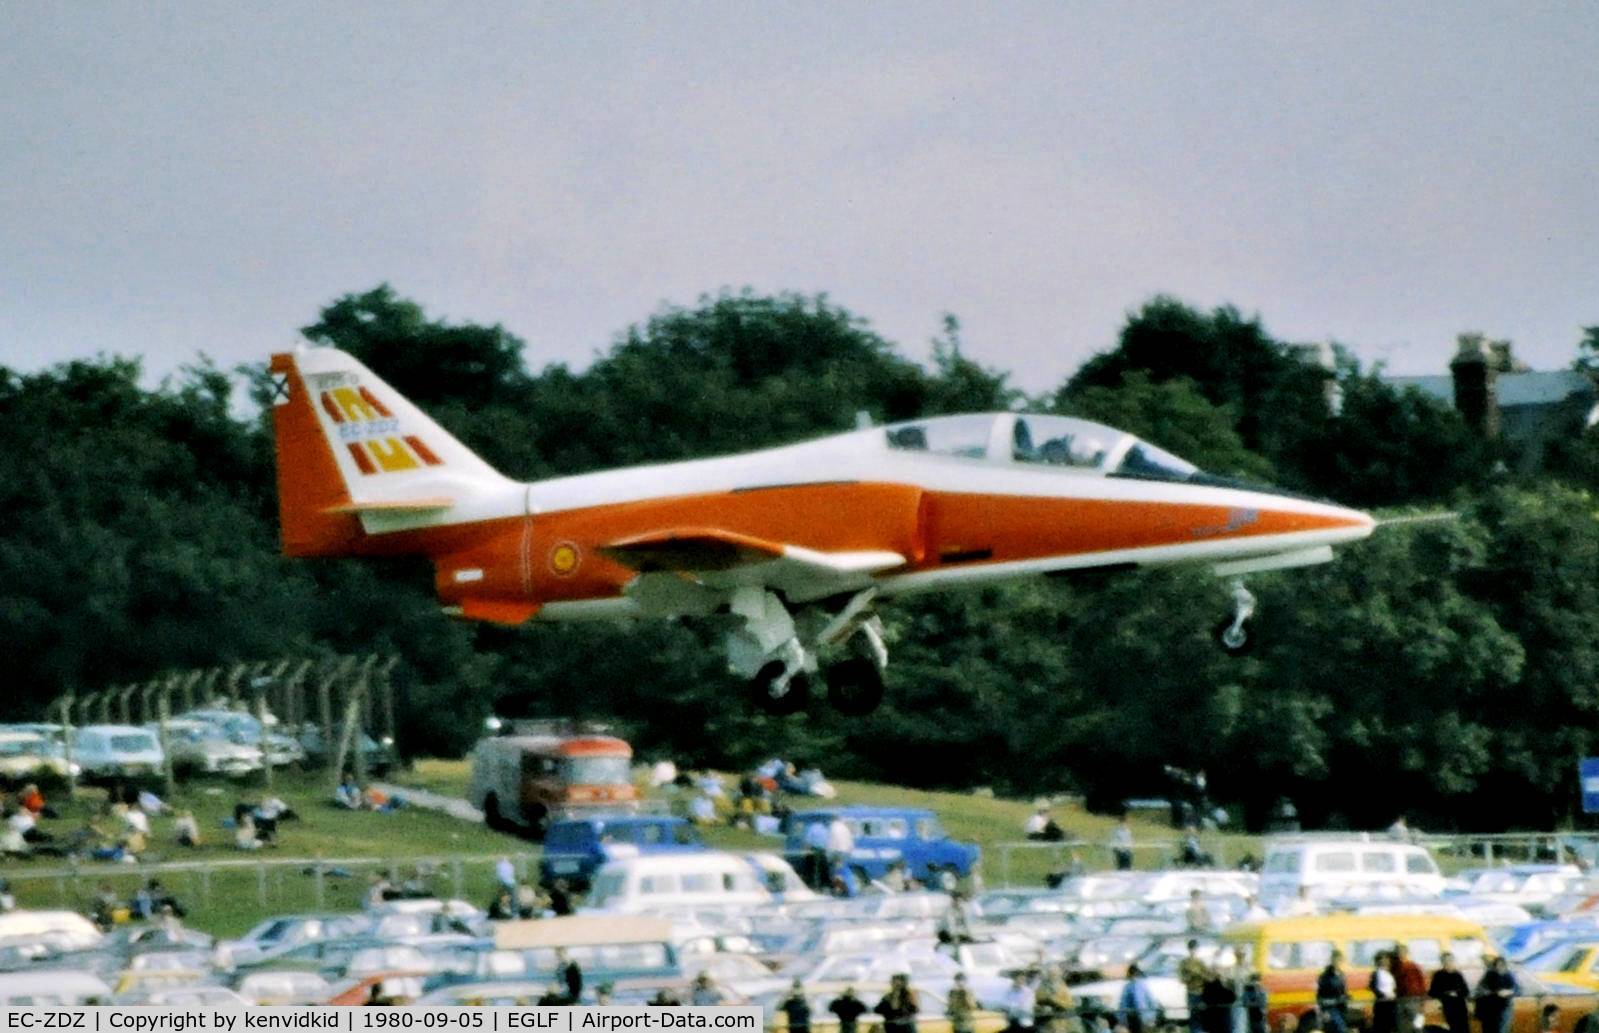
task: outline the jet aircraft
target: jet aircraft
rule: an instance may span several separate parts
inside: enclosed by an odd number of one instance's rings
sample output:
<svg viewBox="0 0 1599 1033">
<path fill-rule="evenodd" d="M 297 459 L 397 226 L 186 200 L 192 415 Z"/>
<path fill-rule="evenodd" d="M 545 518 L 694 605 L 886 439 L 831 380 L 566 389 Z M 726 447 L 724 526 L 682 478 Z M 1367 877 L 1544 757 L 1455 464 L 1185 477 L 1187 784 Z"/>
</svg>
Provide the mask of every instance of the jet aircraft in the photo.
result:
<svg viewBox="0 0 1599 1033">
<path fill-rule="evenodd" d="M 1126 432 L 1076 418 L 1008 412 L 944 416 L 871 427 L 740 455 L 632 467 L 522 483 L 503 476 L 351 356 L 336 349 L 306 347 L 271 357 L 282 548 L 290 557 L 424 555 L 433 562 L 437 595 L 450 615 L 510 625 L 531 621 L 721 616 L 729 668 L 748 680 L 755 703 L 771 713 L 796 712 L 819 681 L 836 710 L 868 713 L 881 701 L 888 658 L 878 606 L 896 597 L 958 585 L 1094 569 L 1197 563 L 1232 581 L 1233 612 L 1217 629 L 1222 646 L 1235 653 L 1250 645 L 1245 623 L 1255 608 L 1241 575 L 1327 562 L 1336 546 L 1368 537 L 1375 522 L 1364 512 L 1216 477 Z"/>
</svg>

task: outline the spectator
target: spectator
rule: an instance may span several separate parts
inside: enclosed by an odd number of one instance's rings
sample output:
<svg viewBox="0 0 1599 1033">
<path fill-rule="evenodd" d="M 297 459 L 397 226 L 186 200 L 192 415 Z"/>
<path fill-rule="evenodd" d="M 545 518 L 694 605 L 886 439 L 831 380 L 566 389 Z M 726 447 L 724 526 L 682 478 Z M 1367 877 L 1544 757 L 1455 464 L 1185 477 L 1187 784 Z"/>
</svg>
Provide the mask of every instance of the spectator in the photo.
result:
<svg viewBox="0 0 1599 1033">
<path fill-rule="evenodd" d="M 1042 1033 L 1080 1033 L 1074 1014 L 1075 1004 L 1065 977 L 1065 965 L 1060 968 L 1047 968 L 1035 992 L 1035 1028 Z"/>
<path fill-rule="evenodd" d="M 574 1003 L 581 999 L 584 982 L 582 969 L 576 961 L 570 958 L 565 948 L 557 948 L 555 958 L 556 977 L 565 985 L 570 1000 Z"/>
<path fill-rule="evenodd" d="M 1539 1033 L 1557 1033 L 1558 1029 L 1559 1006 L 1551 1003 L 1543 1006 L 1540 1013 Z"/>
<path fill-rule="evenodd" d="M 689 1004 L 693 1006 L 715 1006 L 727 1003 L 728 995 L 714 983 L 708 972 L 700 972 L 695 978 L 691 986 Z"/>
<path fill-rule="evenodd" d="M 965 974 L 961 972 L 955 973 L 952 986 L 946 998 L 945 1016 L 950 1020 L 952 1033 L 973 1033 L 975 1028 L 974 1016 L 981 1006 L 968 987 Z"/>
<path fill-rule="evenodd" d="M 557 879 L 550 887 L 548 895 L 548 903 L 550 911 L 556 916 L 567 916 L 573 914 L 570 886 L 565 879 Z"/>
<path fill-rule="evenodd" d="M 101 882 L 94 899 L 91 918 L 102 931 L 109 931 L 118 920 L 118 913 L 121 908 L 114 891 L 109 883 Z"/>
<path fill-rule="evenodd" d="M 1420 1025 L 1428 987 L 1426 978 L 1420 967 L 1410 959 L 1408 947 L 1403 944 L 1397 944 L 1393 952 L 1394 975 L 1396 986 L 1396 1028 L 1404 1033 L 1413 1033 Z"/>
<path fill-rule="evenodd" d="M 161 815 L 169 809 L 166 803 L 159 797 L 147 789 L 140 789 L 136 795 L 136 801 L 139 807 L 150 815 Z"/>
<path fill-rule="evenodd" d="M 1464 976 L 1455 965 L 1454 954 L 1446 952 L 1441 957 L 1441 966 L 1433 975 L 1428 990 L 1428 996 L 1439 1001 L 1445 1024 L 1450 1033 L 1469 1033 L 1468 999 L 1471 994 Z"/>
<path fill-rule="evenodd" d="M 346 772 L 334 792 L 334 798 L 336 806 L 349 810 L 357 810 L 361 808 L 362 800 L 361 791 L 352 774 Z"/>
<path fill-rule="evenodd" d="M 906 872 L 903 860 L 896 860 L 887 867 L 882 882 L 883 889 L 891 893 L 904 892 L 910 888 L 910 881 Z"/>
<path fill-rule="evenodd" d="M 375 812 L 388 813 L 397 808 L 398 803 L 390 798 L 388 794 L 376 786 L 370 784 L 360 791 L 360 805 L 361 809 Z"/>
<path fill-rule="evenodd" d="M 36 784 L 31 783 L 23 787 L 18 796 L 18 805 L 38 818 L 42 817 L 51 818 L 57 817 L 56 812 L 47 806 L 45 798 Z"/>
<path fill-rule="evenodd" d="M 1202 848 L 1196 827 L 1190 826 L 1186 829 L 1181 849 L 1179 864 L 1188 867 L 1214 867 L 1214 858 Z"/>
<path fill-rule="evenodd" d="M 369 878 L 369 884 L 363 902 L 363 907 L 369 910 L 380 909 L 393 895 L 393 888 L 387 879 L 379 873 L 373 873 Z"/>
<path fill-rule="evenodd" d="M 828 1010 L 839 1019 L 839 1033 L 858 1033 L 858 1023 L 860 1018 L 867 1010 L 865 1003 L 859 999 L 853 986 L 846 986 L 840 996 L 829 1003 Z"/>
<path fill-rule="evenodd" d="M 498 885 L 509 891 L 514 891 L 517 886 L 517 878 L 514 866 L 509 856 L 502 856 L 495 864 L 495 874 Z"/>
<path fill-rule="evenodd" d="M 811 1018 L 811 1010 L 800 979 L 794 979 L 789 992 L 778 1004 L 778 1009 L 784 1013 L 786 1018 L 787 1033 L 809 1033 Z"/>
<path fill-rule="evenodd" d="M 201 835 L 198 823 L 191 811 L 183 810 L 177 814 L 174 824 L 174 835 L 176 843 L 180 846 L 188 848 L 197 848 L 202 845 Z"/>
<path fill-rule="evenodd" d="M 1203 1014 L 1202 1028 L 1207 1033 L 1231 1033 L 1233 1007 L 1237 1000 L 1237 995 L 1220 973 L 1212 970 L 1208 973 L 1201 995 Z"/>
<path fill-rule="evenodd" d="M 1476 989 L 1476 1015 L 1483 1033 L 1508 1033 L 1513 1009 L 1513 1002 L 1519 988 L 1504 956 L 1494 956 L 1491 961 L 1490 966 L 1481 978 Z"/>
<path fill-rule="evenodd" d="M 854 849 L 854 836 L 847 824 L 841 816 L 835 814 L 827 826 L 826 850 L 828 863 L 831 871 L 835 874 L 849 865 Z"/>
<path fill-rule="evenodd" d="M 559 979 L 551 980 L 546 990 L 536 1001 L 537 1006 L 546 1007 L 563 1007 L 575 1004 L 576 1000 L 569 996 L 567 989 Z"/>
<path fill-rule="evenodd" d="M 136 799 L 132 804 L 128 805 L 123 816 L 127 828 L 147 838 L 152 834 L 148 815 L 141 804 Z"/>
<path fill-rule="evenodd" d="M 235 831 L 235 847 L 240 850 L 251 851 L 260 849 L 262 845 L 258 837 L 254 821 L 250 814 L 246 812 L 241 819 L 236 822 Z"/>
<path fill-rule="evenodd" d="M 53 836 L 39 828 L 36 814 L 27 808 L 19 806 L 6 817 L 7 825 L 30 847 L 43 843 L 52 842 Z"/>
<path fill-rule="evenodd" d="M 1125 982 L 1118 1005 L 1119 1018 L 1129 1033 L 1143 1033 L 1153 1026 L 1158 1010 L 1158 1006 L 1137 964 L 1128 965 Z"/>
<path fill-rule="evenodd" d="M 0 913 L 9 912 L 15 910 L 16 906 L 15 898 L 8 881 L 0 876 Z"/>
<path fill-rule="evenodd" d="M 1036 996 L 1033 990 L 1028 984 L 1025 973 L 1017 972 L 1014 977 L 1001 1002 L 1001 1009 L 1007 1020 L 1006 1030 L 1010 1033 L 1019 1033 L 1023 1030 L 1032 1030 L 1035 1020 Z"/>
<path fill-rule="evenodd" d="M 647 1006 L 681 1006 L 681 1002 L 676 993 L 669 987 L 663 987 L 647 1002 Z"/>
<path fill-rule="evenodd" d="M 1262 906 L 1256 896 L 1251 895 L 1246 898 L 1245 909 L 1239 920 L 1245 922 L 1262 922 L 1268 920 L 1272 915 Z"/>
<path fill-rule="evenodd" d="M 594 1002 L 595 1007 L 608 1007 L 612 1005 L 613 1001 L 613 985 L 609 982 L 602 983 L 596 988 Z"/>
<path fill-rule="evenodd" d="M 13 857 L 26 857 L 32 853 L 32 849 L 15 823 L 9 817 L 0 828 L 0 856 Z"/>
<path fill-rule="evenodd" d="M 1317 908 L 1309 893 L 1309 886 L 1300 886 L 1295 896 L 1280 908 L 1277 914 L 1281 917 L 1295 917 L 1310 916 L 1317 913 Z"/>
<path fill-rule="evenodd" d="M 688 808 L 690 820 L 696 825 L 707 826 L 716 824 L 718 820 L 714 800 L 708 795 L 702 792 L 695 795 L 690 801 Z"/>
<path fill-rule="evenodd" d="M 1133 850 L 1134 840 L 1128 817 L 1124 812 L 1111 835 L 1110 845 L 1117 870 L 1131 870 L 1133 866 Z"/>
<path fill-rule="evenodd" d="M 829 822 L 813 821 L 806 825 L 804 836 L 806 851 L 807 882 L 813 889 L 822 890 L 831 886 L 832 880 L 832 869 L 828 859 Z"/>
<path fill-rule="evenodd" d="M 890 987 L 873 1010 L 883 1018 L 883 1033 L 915 1033 L 919 1002 L 916 992 L 909 986 L 909 976 L 904 973 L 897 973 L 891 977 Z M 1031 1018 L 1031 1007 L 1029 1003 L 1029 1022 Z"/>
<path fill-rule="evenodd" d="M 1240 997 L 1246 1023 L 1247 1033 L 1268 1033 L 1268 1015 L 1269 999 L 1263 987 L 1259 972 L 1250 972 Z"/>
<path fill-rule="evenodd" d="M 1388 837 L 1393 840 L 1407 842 L 1411 841 L 1412 835 L 1405 817 L 1401 813 L 1387 830 Z"/>
<path fill-rule="evenodd" d="M 512 891 L 501 886 L 486 913 L 487 917 L 490 921 L 502 921 L 514 919 L 518 914 Z"/>
<path fill-rule="evenodd" d="M 1189 904 L 1186 910 L 1185 915 L 1188 931 L 1195 934 L 1208 934 L 1214 932 L 1214 921 L 1200 891 L 1196 889 L 1191 891 Z"/>
<path fill-rule="evenodd" d="M 1209 973 L 1209 968 L 1198 954 L 1199 940 L 1190 938 L 1187 943 L 1187 953 L 1177 966 L 1177 978 L 1184 985 L 1188 1014 L 1188 1027 L 1191 1033 L 1199 1033 L 1202 1029 L 1202 995 Z"/>
<path fill-rule="evenodd" d="M 1024 823 L 1023 832 L 1026 839 L 1032 841 L 1038 841 L 1044 838 L 1044 832 L 1050 821 L 1048 809 L 1040 805 Z"/>
<path fill-rule="evenodd" d="M 1375 957 L 1373 970 L 1368 980 L 1368 988 L 1373 995 L 1371 1033 L 1396 1033 L 1396 1008 L 1397 984 L 1393 971 L 1393 959 L 1388 951 L 1380 951 Z"/>
<path fill-rule="evenodd" d="M 1320 1025 L 1323 1033 L 1347 1033 L 1346 1013 L 1348 1002 L 1347 982 L 1341 968 L 1343 957 L 1342 951 L 1334 950 L 1327 965 L 1318 976 L 1316 988 L 1316 1001 L 1320 1016 Z"/>
</svg>

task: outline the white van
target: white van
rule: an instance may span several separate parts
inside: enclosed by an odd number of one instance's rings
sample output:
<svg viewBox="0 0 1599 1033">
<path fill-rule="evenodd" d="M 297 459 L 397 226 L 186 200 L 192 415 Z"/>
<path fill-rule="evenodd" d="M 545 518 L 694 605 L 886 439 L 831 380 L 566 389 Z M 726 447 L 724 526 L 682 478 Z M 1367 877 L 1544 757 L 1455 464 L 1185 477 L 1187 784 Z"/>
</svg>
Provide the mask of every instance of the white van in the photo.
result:
<svg viewBox="0 0 1599 1033">
<path fill-rule="evenodd" d="M 92 950 L 100 946 L 104 937 L 97 926 L 83 915 L 67 910 L 17 910 L 0 914 L 0 939 L 12 943 L 31 941 L 62 951 Z"/>
<path fill-rule="evenodd" d="M 596 871 L 585 911 L 621 914 L 649 912 L 672 908 L 742 906 L 816 898 L 785 861 L 776 854 L 709 851 L 679 854 L 647 855 L 609 861 Z"/>
<path fill-rule="evenodd" d="M 1440 896 L 1446 883 L 1432 855 L 1422 846 L 1396 841 L 1364 837 L 1314 838 L 1268 839 L 1260 877 L 1260 899 L 1269 908 L 1299 895 L 1302 889 L 1313 899 L 1391 899 Z"/>
<path fill-rule="evenodd" d="M 98 976 L 88 970 L 52 970 L 0 973 L 0 1007 L 11 1008 L 62 1006 L 103 1005 L 110 1002 L 112 991 L 108 984 Z"/>
<path fill-rule="evenodd" d="M 80 766 L 85 778 L 134 778 L 156 775 L 162 771 L 164 758 L 156 733 L 139 727 L 118 725 L 92 725 L 73 730 L 71 759 Z"/>
</svg>

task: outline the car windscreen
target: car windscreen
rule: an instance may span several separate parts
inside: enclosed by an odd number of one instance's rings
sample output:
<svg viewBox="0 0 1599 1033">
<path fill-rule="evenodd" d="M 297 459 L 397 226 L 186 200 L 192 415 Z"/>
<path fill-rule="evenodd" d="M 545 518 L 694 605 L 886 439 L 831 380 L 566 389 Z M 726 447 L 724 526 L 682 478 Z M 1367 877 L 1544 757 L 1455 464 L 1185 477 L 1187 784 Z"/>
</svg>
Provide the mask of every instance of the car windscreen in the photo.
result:
<svg viewBox="0 0 1599 1033">
<path fill-rule="evenodd" d="M 631 759 L 625 756 L 583 756 L 566 758 L 563 762 L 563 771 L 566 782 L 575 785 L 629 785 L 631 774 Z"/>
<path fill-rule="evenodd" d="M 109 741 L 112 749 L 117 752 L 128 753 L 150 752 L 156 749 L 156 743 L 154 738 L 146 734 L 129 734 L 110 735 Z"/>
</svg>

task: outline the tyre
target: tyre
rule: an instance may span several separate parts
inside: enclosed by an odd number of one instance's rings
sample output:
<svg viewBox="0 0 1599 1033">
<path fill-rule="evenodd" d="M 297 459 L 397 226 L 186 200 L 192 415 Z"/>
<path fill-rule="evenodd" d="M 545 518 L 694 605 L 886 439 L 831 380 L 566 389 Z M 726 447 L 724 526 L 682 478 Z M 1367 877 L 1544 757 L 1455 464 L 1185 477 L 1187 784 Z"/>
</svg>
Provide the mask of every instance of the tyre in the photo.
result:
<svg viewBox="0 0 1599 1033">
<path fill-rule="evenodd" d="M 490 793 L 486 796 L 483 807 L 485 824 L 489 829 L 496 831 L 507 831 L 506 824 L 501 814 L 496 794 Z"/>
<path fill-rule="evenodd" d="M 1221 649 L 1230 656 L 1241 656 L 1251 652 L 1254 646 L 1255 638 L 1250 632 L 1247 623 L 1234 632 L 1232 628 L 1233 620 L 1229 618 L 1219 623 L 1212 632 Z"/>
<path fill-rule="evenodd" d="M 782 661 L 771 661 L 762 667 L 750 684 L 752 702 L 764 713 L 775 716 L 787 716 L 803 710 L 809 701 L 810 689 L 810 677 L 803 671 L 795 673 L 788 681 L 781 694 L 774 694 L 776 684 L 787 669 Z"/>
<path fill-rule="evenodd" d="M 835 663 L 827 673 L 829 703 L 839 713 L 848 716 L 865 716 L 873 712 L 880 704 L 884 694 L 883 674 L 869 658 L 855 657 Z"/>
</svg>

